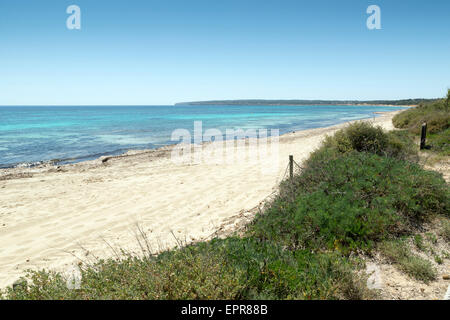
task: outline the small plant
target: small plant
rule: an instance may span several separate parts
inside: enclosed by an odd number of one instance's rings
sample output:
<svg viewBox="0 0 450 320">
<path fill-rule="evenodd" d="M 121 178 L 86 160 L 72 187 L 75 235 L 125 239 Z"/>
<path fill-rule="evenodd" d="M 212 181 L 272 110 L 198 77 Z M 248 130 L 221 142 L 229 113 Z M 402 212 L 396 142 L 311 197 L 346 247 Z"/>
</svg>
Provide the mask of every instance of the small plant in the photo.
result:
<svg viewBox="0 0 450 320">
<path fill-rule="evenodd" d="M 444 237 L 445 240 L 450 242 L 450 219 L 443 218 L 442 221 L 440 233 L 442 237 Z"/>
<path fill-rule="evenodd" d="M 437 264 L 442 264 L 443 262 L 443 260 L 440 256 L 436 255 L 435 254 L 434 259 Z"/>
<path fill-rule="evenodd" d="M 424 241 L 421 235 L 417 234 L 418 235 L 414 235 L 413 240 L 414 243 L 417 248 L 422 251 L 426 251 L 426 244 L 425 246 Z"/>
<path fill-rule="evenodd" d="M 437 238 L 435 234 L 429 232 L 425 234 L 426 237 L 428 241 L 429 241 L 433 244 L 437 244 Z"/>
</svg>

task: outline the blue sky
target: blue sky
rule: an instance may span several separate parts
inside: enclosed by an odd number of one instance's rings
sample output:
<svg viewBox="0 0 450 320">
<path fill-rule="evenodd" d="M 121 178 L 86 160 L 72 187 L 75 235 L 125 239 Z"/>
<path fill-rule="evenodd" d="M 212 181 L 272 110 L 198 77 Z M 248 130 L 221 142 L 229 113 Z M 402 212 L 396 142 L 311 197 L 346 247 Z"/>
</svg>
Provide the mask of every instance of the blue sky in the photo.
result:
<svg viewBox="0 0 450 320">
<path fill-rule="evenodd" d="M 182 101 L 222 99 L 392 99 L 416 97 L 442 97 L 450 82 L 450 1 L 378 0 L 307 1 L 261 0 L 138 0 L 117 1 L 91 0 L 1 0 L 0 5 L 0 105 L 19 105 L 170 104 Z M 81 8 L 81 30 L 67 30 L 66 25 L 66 8 L 73 3 Z M 371 3 L 381 7 L 381 30 L 368 30 L 366 26 L 367 8 Z"/>
</svg>

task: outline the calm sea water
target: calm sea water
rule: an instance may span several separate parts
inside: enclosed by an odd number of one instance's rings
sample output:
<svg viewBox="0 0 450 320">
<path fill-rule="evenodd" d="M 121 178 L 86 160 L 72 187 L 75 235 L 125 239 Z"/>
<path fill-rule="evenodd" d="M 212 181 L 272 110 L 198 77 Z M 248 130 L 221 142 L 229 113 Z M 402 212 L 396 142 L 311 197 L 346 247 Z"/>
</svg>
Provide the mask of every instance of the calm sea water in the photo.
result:
<svg viewBox="0 0 450 320">
<path fill-rule="evenodd" d="M 374 111 L 390 111 L 402 109 L 398 107 L 359 106 L 131 106 L 59 107 L 0 107 L 0 167 L 10 167 L 20 165 L 33 165 L 45 161 L 56 160 L 55 163 L 68 163 L 97 158 L 102 155 L 123 153 L 130 149 L 138 149 L 155 148 L 179 142 L 170 140 L 172 131 L 181 128 L 193 132 L 194 121 L 202 121 L 203 129 L 216 128 L 223 132 L 227 129 L 250 129 L 279 129 L 281 134 L 291 131 L 328 126 L 351 120 L 374 117 Z"/>
</svg>

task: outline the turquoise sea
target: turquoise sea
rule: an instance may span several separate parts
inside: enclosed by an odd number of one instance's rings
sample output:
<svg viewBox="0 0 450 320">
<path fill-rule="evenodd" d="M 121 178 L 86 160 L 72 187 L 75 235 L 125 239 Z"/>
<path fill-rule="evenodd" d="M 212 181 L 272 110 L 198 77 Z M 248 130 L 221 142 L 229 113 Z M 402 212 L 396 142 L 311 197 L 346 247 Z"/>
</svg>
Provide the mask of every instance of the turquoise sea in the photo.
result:
<svg viewBox="0 0 450 320">
<path fill-rule="evenodd" d="M 374 117 L 374 112 L 398 110 L 402 107 L 358 106 L 223 106 L 202 106 L 64 106 L 38 107 L 0 106 L 0 168 L 13 167 L 19 165 L 31 166 L 49 161 L 59 164 L 75 162 L 97 158 L 102 155 L 119 154 L 131 149 L 149 149 L 179 142 L 171 140 L 171 134 L 176 129 L 186 129 L 193 132 L 194 121 L 202 121 L 203 129 L 216 128 L 225 133 L 225 129 L 279 129 L 280 134 L 298 130 L 329 126 L 347 121 Z"/>
</svg>

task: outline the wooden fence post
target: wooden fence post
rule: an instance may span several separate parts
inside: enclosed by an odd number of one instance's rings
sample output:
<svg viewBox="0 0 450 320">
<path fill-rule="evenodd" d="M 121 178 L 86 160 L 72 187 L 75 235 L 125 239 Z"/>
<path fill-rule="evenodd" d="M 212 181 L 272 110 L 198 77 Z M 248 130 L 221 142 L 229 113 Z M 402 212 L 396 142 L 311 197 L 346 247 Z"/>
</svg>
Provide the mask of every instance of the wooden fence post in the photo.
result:
<svg viewBox="0 0 450 320">
<path fill-rule="evenodd" d="M 421 150 L 425 149 L 426 145 L 426 138 L 427 128 L 427 124 L 426 122 L 422 124 L 421 136 L 420 145 L 420 150 Z"/>
<path fill-rule="evenodd" d="M 289 163 L 290 177 L 292 180 L 293 176 L 293 155 L 290 155 L 289 158 Z"/>
</svg>

